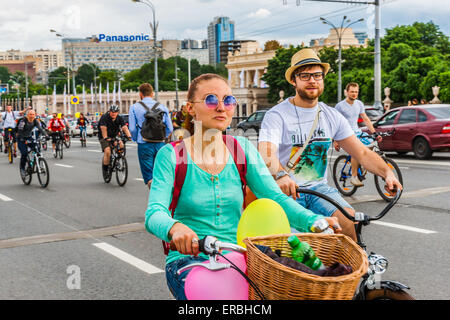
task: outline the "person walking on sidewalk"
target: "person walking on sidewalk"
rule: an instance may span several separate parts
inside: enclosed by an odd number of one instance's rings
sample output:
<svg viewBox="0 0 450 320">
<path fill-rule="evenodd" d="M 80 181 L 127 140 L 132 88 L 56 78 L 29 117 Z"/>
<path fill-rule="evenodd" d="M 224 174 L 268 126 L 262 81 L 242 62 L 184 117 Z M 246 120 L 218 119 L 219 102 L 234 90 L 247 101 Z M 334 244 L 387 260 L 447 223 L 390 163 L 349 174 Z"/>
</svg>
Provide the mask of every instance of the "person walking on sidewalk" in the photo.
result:
<svg viewBox="0 0 450 320">
<path fill-rule="evenodd" d="M 137 144 L 138 157 L 141 171 L 144 182 L 150 189 L 153 177 L 153 170 L 156 154 L 165 144 L 165 139 L 157 141 L 146 141 L 142 136 L 141 131 L 145 118 L 145 114 L 156 105 L 156 108 L 164 111 L 163 121 L 166 127 L 166 138 L 169 137 L 173 130 L 173 127 L 169 111 L 166 107 L 153 99 L 154 94 L 153 87 L 148 83 L 144 83 L 139 88 L 140 101 L 130 107 L 129 114 L 129 127 L 132 138 Z"/>
</svg>

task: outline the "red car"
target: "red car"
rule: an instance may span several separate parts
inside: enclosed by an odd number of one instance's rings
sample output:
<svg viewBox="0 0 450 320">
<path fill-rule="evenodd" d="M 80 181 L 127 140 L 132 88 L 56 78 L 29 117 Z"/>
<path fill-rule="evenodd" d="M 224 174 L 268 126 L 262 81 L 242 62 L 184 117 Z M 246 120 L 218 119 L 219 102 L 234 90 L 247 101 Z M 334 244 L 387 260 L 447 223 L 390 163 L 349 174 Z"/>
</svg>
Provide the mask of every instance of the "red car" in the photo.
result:
<svg viewBox="0 0 450 320">
<path fill-rule="evenodd" d="M 373 124 L 377 131 L 382 132 L 393 131 L 392 135 L 384 138 L 379 145 L 381 150 L 386 151 L 394 151 L 400 154 L 405 154 L 412 151 L 418 159 L 427 159 L 431 157 L 434 152 L 450 151 L 450 104 L 432 104 L 410 107 L 403 107 L 391 110 Z M 363 131 L 367 131 L 366 127 Z"/>
</svg>

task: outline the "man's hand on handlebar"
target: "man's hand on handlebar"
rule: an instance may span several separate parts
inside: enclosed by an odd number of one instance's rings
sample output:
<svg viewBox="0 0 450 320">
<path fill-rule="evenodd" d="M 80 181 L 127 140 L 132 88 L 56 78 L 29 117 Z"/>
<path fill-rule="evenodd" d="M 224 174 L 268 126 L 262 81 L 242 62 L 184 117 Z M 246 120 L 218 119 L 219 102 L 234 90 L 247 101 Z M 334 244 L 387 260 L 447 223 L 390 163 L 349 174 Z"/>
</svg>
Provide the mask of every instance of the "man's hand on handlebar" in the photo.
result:
<svg viewBox="0 0 450 320">
<path fill-rule="evenodd" d="M 297 197 L 297 193 L 296 190 L 297 186 L 294 180 L 291 179 L 289 175 L 286 175 L 276 181 L 282 192 L 288 196 L 292 196 L 292 197 L 295 201 Z"/>
<path fill-rule="evenodd" d="M 387 175 L 385 179 L 385 187 L 384 187 L 387 192 L 389 192 L 390 196 L 395 196 L 395 195 L 397 192 L 397 190 L 403 190 L 402 184 L 399 181 L 395 176 L 393 172 L 390 170 Z"/>
</svg>

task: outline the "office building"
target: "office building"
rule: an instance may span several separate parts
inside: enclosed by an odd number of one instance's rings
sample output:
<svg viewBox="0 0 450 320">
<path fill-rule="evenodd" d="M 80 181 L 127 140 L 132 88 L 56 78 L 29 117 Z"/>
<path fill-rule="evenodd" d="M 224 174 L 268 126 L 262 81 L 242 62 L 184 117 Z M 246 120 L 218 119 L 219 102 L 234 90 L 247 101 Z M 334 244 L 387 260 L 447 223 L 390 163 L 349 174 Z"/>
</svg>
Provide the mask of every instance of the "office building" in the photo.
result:
<svg viewBox="0 0 450 320">
<path fill-rule="evenodd" d="M 220 46 L 221 42 L 226 41 L 230 41 L 235 39 L 235 23 L 227 17 L 215 17 L 213 21 L 209 24 L 208 29 L 208 42 L 209 58 L 209 62 L 212 66 L 222 62 L 220 54 Z"/>
<path fill-rule="evenodd" d="M 259 42 L 252 40 L 232 40 L 230 41 L 222 41 L 220 45 L 220 61 L 225 64 L 228 62 L 228 56 L 238 50 L 242 55 L 253 53 L 257 51 L 259 47 Z"/>
<path fill-rule="evenodd" d="M 62 39 L 62 48 L 64 65 L 70 67 L 77 69 L 84 64 L 92 63 L 96 65 L 102 70 L 109 70 L 114 69 L 126 73 L 139 68 L 144 64 L 150 62 L 154 57 L 153 41 L 144 37 L 138 38 L 137 36 L 132 38 L 140 40 L 123 40 L 124 37 L 131 38 L 127 36 L 111 36 L 99 35 L 99 37 L 95 36 L 87 38 L 66 38 Z M 158 57 L 166 59 L 177 54 L 180 44 L 180 40 L 163 40 L 157 41 Z"/>
</svg>

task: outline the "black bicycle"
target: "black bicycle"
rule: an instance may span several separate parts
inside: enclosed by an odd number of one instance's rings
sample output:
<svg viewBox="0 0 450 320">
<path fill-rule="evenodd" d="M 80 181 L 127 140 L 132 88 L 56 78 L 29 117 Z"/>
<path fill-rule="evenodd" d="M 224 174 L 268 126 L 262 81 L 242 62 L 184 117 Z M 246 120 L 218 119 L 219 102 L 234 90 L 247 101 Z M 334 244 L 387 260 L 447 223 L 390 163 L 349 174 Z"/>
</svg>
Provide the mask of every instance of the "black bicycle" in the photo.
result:
<svg viewBox="0 0 450 320">
<path fill-rule="evenodd" d="M 387 270 L 388 264 L 388 260 L 381 255 L 371 252 L 368 255 L 369 270 L 363 277 L 358 290 L 354 298 L 356 300 L 414 300 L 414 298 L 404 290 L 411 288 L 397 281 L 381 281 L 381 275 Z M 370 224 L 371 221 L 379 220 L 385 216 L 400 199 L 402 192 L 401 190 L 397 191 L 385 208 L 376 217 L 372 217 L 360 212 L 356 212 L 354 217 L 349 214 L 339 203 L 327 196 L 313 190 L 298 188 L 297 191 L 299 193 L 315 195 L 331 203 L 339 210 L 343 213 L 345 217 L 355 223 L 355 228 L 357 240 L 357 244 L 366 252 L 366 246 L 362 237 L 362 228 Z"/>
<path fill-rule="evenodd" d="M 124 186 L 126 183 L 128 175 L 128 167 L 126 158 L 123 151 L 124 149 L 120 147 L 120 141 L 122 141 L 124 148 L 128 138 L 123 138 L 117 137 L 110 140 L 110 144 L 111 152 L 110 160 L 107 171 L 103 171 L 102 168 L 104 182 L 108 184 L 111 180 L 114 171 L 116 174 L 116 179 L 119 186 Z M 103 161 L 102 164 L 103 167 Z"/>
<path fill-rule="evenodd" d="M 334 162 L 332 175 L 336 187 L 341 194 L 345 196 L 350 196 L 354 194 L 359 187 L 352 184 L 350 180 L 352 176 L 351 159 L 351 155 L 340 155 Z M 403 180 L 401 172 L 397 164 L 391 159 L 386 156 L 383 151 L 380 150 L 376 138 L 377 135 L 384 137 L 392 135 L 391 131 L 383 133 L 377 133 L 370 135 L 364 135 L 363 138 L 369 138 L 374 140 L 368 147 L 378 154 L 387 164 L 390 167 L 401 184 L 403 184 Z M 394 197 L 384 189 L 384 179 L 374 174 L 374 180 L 377 191 L 385 201 L 391 201 Z M 357 176 L 360 181 L 362 181 L 366 179 L 367 170 L 361 166 L 359 166 Z"/>
<path fill-rule="evenodd" d="M 47 187 L 49 183 L 50 175 L 49 171 L 49 167 L 45 159 L 41 154 L 39 144 L 39 140 L 46 140 L 46 137 L 40 137 L 39 139 L 33 138 L 28 141 L 27 144 L 28 151 L 27 162 L 25 166 L 25 174 L 20 173 L 22 181 L 25 185 L 29 185 L 31 182 L 33 173 L 36 173 L 40 184 L 43 188 Z"/>
<path fill-rule="evenodd" d="M 59 134 L 53 133 L 56 136 L 55 141 L 55 149 L 53 153 L 54 158 L 58 158 L 63 159 L 63 138 L 60 132 L 56 132 Z"/>
</svg>

